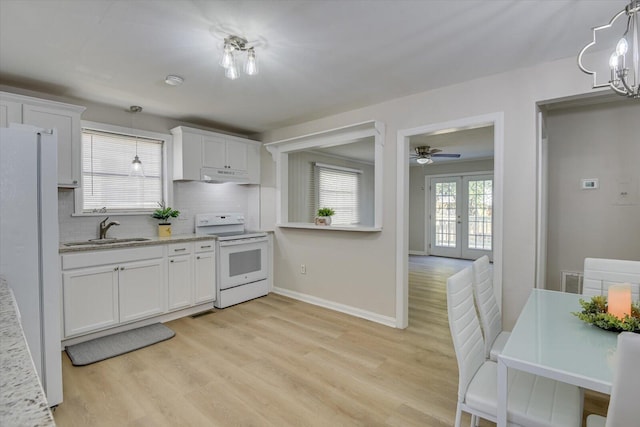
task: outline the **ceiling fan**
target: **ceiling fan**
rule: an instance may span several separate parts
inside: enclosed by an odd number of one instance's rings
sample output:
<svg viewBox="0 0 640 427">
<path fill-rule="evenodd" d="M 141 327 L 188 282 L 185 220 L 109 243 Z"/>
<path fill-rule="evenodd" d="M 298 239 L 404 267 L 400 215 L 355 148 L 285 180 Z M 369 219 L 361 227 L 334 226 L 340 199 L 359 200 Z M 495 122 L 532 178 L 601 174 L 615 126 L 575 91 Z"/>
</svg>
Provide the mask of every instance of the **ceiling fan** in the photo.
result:
<svg viewBox="0 0 640 427">
<path fill-rule="evenodd" d="M 418 163 L 422 165 L 434 163 L 432 157 L 439 157 L 458 158 L 462 155 L 458 154 L 451 154 L 439 153 L 443 150 L 437 149 L 431 149 L 430 146 L 420 146 L 415 148 L 415 154 L 411 154 L 409 158 L 415 158 Z"/>
</svg>

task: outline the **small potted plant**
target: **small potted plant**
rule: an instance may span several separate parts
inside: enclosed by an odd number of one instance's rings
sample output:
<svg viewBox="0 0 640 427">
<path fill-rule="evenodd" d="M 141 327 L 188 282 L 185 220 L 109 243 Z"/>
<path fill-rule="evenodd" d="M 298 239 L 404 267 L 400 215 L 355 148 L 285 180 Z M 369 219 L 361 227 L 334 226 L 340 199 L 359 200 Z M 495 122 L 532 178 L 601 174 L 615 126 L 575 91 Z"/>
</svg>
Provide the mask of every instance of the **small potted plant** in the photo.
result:
<svg viewBox="0 0 640 427">
<path fill-rule="evenodd" d="M 331 216 L 335 215 L 335 211 L 331 208 L 325 208 L 327 207 L 318 209 L 317 215 L 315 219 L 315 225 L 330 225 L 331 223 Z"/>
<path fill-rule="evenodd" d="M 152 215 L 153 218 L 161 220 L 158 226 L 158 233 L 159 237 L 167 237 L 171 236 L 171 223 L 167 221 L 171 218 L 175 218 L 179 216 L 180 212 L 177 210 L 165 206 L 164 202 L 158 202 L 159 208 L 154 211 Z"/>
</svg>

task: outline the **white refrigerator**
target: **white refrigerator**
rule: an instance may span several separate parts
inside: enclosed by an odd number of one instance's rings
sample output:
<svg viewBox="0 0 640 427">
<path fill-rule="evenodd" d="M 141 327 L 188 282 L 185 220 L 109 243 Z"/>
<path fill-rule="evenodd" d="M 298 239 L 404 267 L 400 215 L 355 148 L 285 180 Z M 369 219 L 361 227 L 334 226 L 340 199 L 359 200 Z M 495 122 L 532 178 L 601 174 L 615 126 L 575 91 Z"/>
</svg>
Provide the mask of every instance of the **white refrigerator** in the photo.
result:
<svg viewBox="0 0 640 427">
<path fill-rule="evenodd" d="M 55 131 L 48 131 L 21 125 L 11 125 L 11 128 L 0 128 L 0 275 L 4 276 L 14 293 L 20 313 L 22 325 L 31 354 L 50 406 L 55 406 L 62 402 L 62 388 L 60 298 L 59 248 L 57 186 L 57 137 Z"/>
</svg>

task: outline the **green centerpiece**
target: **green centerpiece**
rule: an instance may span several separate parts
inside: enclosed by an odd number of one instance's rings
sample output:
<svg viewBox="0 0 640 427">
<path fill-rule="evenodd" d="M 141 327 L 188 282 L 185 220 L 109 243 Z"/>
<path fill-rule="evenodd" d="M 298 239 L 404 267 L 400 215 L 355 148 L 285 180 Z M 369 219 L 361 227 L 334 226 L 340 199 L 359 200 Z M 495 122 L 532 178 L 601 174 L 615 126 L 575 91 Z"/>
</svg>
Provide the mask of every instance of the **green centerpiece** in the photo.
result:
<svg viewBox="0 0 640 427">
<path fill-rule="evenodd" d="M 572 313 L 585 322 L 592 324 L 602 329 L 617 332 L 627 331 L 640 333 L 640 306 L 636 303 L 632 303 L 631 308 L 631 315 L 627 315 L 623 318 L 619 318 L 607 312 L 607 297 L 603 296 L 594 296 L 589 302 L 582 299 L 579 301 L 583 309 L 581 312 L 574 312 Z"/>
</svg>

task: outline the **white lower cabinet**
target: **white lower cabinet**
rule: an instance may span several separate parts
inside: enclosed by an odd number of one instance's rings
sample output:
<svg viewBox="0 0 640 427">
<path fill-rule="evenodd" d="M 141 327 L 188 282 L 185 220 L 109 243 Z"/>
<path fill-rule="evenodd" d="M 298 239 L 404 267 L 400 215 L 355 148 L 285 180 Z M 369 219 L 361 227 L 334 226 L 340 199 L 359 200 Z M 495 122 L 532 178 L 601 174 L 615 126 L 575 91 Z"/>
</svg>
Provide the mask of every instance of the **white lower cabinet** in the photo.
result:
<svg viewBox="0 0 640 427">
<path fill-rule="evenodd" d="M 112 327 L 120 324 L 161 314 L 166 310 L 165 285 L 165 260 L 164 249 L 161 245 L 147 248 L 105 250 L 62 255 L 63 329 L 65 338 Z"/>
<path fill-rule="evenodd" d="M 214 301 L 216 296 L 215 265 L 215 240 L 204 240 L 195 242 L 161 244 L 152 246 L 123 249 L 110 249 L 62 254 L 63 330 L 65 339 L 87 334 Z"/>
<path fill-rule="evenodd" d="M 189 307 L 193 302 L 193 243 L 187 243 L 185 244 L 174 244 L 168 245 L 168 310 L 174 310 Z"/>
<path fill-rule="evenodd" d="M 160 259 L 149 260 L 129 263 L 120 265 L 119 270 L 119 306 L 120 322 L 126 322 L 140 319 L 163 313 L 165 311 L 164 284 L 164 260 Z"/>
<path fill-rule="evenodd" d="M 64 317 L 64 337 L 72 336 L 112 326 L 119 324 L 118 279 L 118 271 L 116 266 L 104 266 L 100 267 L 84 268 L 62 273 Z"/>
<path fill-rule="evenodd" d="M 216 295 L 215 280 L 215 254 L 213 241 L 205 241 L 203 242 L 197 242 L 195 258 L 195 278 L 194 283 L 195 299 L 195 303 L 197 303 L 215 300 Z"/>
</svg>

